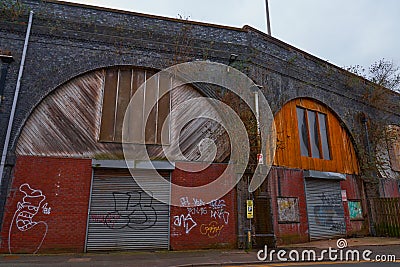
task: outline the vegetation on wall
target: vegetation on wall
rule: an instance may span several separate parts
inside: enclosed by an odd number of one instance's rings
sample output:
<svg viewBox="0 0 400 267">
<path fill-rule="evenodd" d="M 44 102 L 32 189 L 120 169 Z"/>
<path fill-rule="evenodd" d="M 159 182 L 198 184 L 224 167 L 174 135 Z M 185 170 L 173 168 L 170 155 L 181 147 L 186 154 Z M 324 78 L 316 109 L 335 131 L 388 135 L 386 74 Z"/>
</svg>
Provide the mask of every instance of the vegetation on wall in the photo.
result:
<svg viewBox="0 0 400 267">
<path fill-rule="evenodd" d="M 363 67 L 359 65 L 345 67 L 347 70 L 372 82 L 371 84 L 355 76 L 348 79 L 347 83 L 349 87 L 354 87 L 359 86 L 364 89 L 362 95 L 362 100 L 367 104 L 374 109 L 384 109 L 387 111 L 385 116 L 376 117 L 371 113 L 372 109 L 367 112 L 360 112 L 355 115 L 355 122 L 362 126 L 359 131 L 353 133 L 356 140 L 361 168 L 369 181 L 376 181 L 378 177 L 385 178 L 396 178 L 400 175 L 394 171 L 386 171 L 391 168 L 388 159 L 388 155 L 392 149 L 392 146 L 398 142 L 400 137 L 398 133 L 393 131 L 389 131 L 391 123 L 390 117 L 400 110 L 400 104 L 393 100 L 397 97 L 396 93 L 400 93 L 400 68 L 391 61 L 382 59 L 372 64 L 367 70 Z"/>
<path fill-rule="evenodd" d="M 20 2 L 21 1 L 9 0 L 1 0 L 0 3 L 0 18 L 3 18 L 7 20 L 16 20 L 22 15 L 23 15 L 26 9 L 25 5 Z"/>
<path fill-rule="evenodd" d="M 396 65 L 393 61 L 387 60 L 383 58 L 378 61 L 374 62 L 367 70 L 361 65 L 356 65 L 345 67 L 345 69 L 374 83 L 381 86 L 386 88 L 400 93 L 400 67 Z"/>
</svg>

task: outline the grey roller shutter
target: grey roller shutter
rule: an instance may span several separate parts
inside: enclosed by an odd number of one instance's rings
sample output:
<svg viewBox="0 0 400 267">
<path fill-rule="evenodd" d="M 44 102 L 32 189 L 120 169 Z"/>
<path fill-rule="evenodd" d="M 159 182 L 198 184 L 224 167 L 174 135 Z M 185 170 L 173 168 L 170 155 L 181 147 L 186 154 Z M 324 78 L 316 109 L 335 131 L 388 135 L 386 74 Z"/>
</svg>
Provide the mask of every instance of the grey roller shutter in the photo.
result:
<svg viewBox="0 0 400 267">
<path fill-rule="evenodd" d="M 110 250 L 168 249 L 169 245 L 169 206 L 156 200 L 141 189 L 132 177 L 128 170 L 114 169 L 95 169 L 93 178 L 86 249 L 88 252 Z M 136 179 L 145 179 L 156 182 L 148 171 L 136 171 L 134 174 Z M 157 189 L 160 192 L 152 192 L 158 194 L 162 192 L 168 199 L 170 196 L 170 188 L 164 188 L 160 185 Z M 165 179 L 170 179 L 170 174 L 166 172 L 162 174 Z"/>
<path fill-rule="evenodd" d="M 310 240 L 314 240 L 335 238 L 344 236 L 346 233 L 346 226 L 344 216 L 344 211 L 341 196 L 340 182 L 324 179 L 312 179 L 306 178 L 306 194 L 309 229 Z"/>
</svg>

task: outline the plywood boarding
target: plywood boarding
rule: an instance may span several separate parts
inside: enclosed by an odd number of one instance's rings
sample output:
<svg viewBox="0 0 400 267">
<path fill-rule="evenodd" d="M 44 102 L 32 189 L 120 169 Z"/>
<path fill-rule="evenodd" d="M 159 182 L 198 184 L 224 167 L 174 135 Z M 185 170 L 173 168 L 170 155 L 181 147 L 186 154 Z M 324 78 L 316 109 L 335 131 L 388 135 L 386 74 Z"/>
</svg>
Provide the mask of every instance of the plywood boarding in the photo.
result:
<svg viewBox="0 0 400 267">
<path fill-rule="evenodd" d="M 118 81 L 118 72 L 115 68 L 114 70 L 110 70 L 105 73 L 104 84 L 105 89 L 104 90 L 105 94 L 103 98 L 103 108 L 101 121 L 102 121 L 100 133 L 100 140 L 112 140 L 114 135 L 114 119 L 115 109 L 116 105 L 115 105 L 117 94 L 116 90 Z"/>
<path fill-rule="evenodd" d="M 131 69 L 120 69 L 119 73 L 118 82 L 119 84 L 118 88 L 119 88 L 117 96 L 117 110 L 115 115 L 114 130 L 114 141 L 121 141 L 122 139 L 123 119 L 124 121 L 125 112 L 130 100 L 132 82 L 131 82 L 133 74 Z M 102 107 L 105 108 L 105 106 Z"/>
<path fill-rule="evenodd" d="M 353 174 L 359 174 L 359 167 L 355 151 L 350 138 L 346 130 L 341 125 L 335 114 L 328 108 L 318 102 L 308 99 L 296 99 L 286 104 L 275 116 L 275 121 L 277 132 L 277 149 L 274 164 L 277 166 L 282 166 L 294 168 Z M 300 107 L 319 112 L 327 115 L 327 123 L 328 139 L 331 155 L 331 160 L 301 156 L 296 107 Z"/>
<path fill-rule="evenodd" d="M 99 70 L 82 75 L 73 79 L 56 89 L 39 104 L 31 114 L 21 132 L 17 145 L 16 151 L 18 155 L 88 158 L 107 159 L 123 159 L 123 151 L 120 143 L 106 142 L 101 142 L 100 129 L 102 114 L 103 97 L 105 76 L 108 72 L 104 70 Z M 175 126 L 179 119 L 171 117 L 171 138 L 179 139 L 182 154 L 189 160 L 199 159 L 200 152 L 198 145 L 205 138 L 213 139 L 217 147 L 217 152 L 214 162 L 221 162 L 228 158 L 230 153 L 230 144 L 223 127 L 208 120 L 201 119 L 191 121 L 181 133 Z M 202 96 L 197 90 L 190 86 L 182 86 L 171 92 L 171 108 L 174 109 L 178 105 L 186 100 Z M 150 159 L 161 159 L 165 158 L 162 147 L 157 145 L 151 145 L 147 147 Z M 131 94 L 133 94 L 145 79 L 144 72 L 136 72 L 131 87 Z M 142 123 L 138 118 L 136 125 L 132 125 L 131 130 L 136 131 L 141 128 Z M 217 112 L 212 106 L 202 108 L 208 113 Z M 109 124 L 109 135 L 114 131 L 114 126 Z M 160 110 L 162 116 L 166 117 L 167 110 Z M 117 83 L 118 77 L 114 76 L 113 82 Z M 116 101 L 117 97 L 111 97 Z M 110 114 L 116 114 L 112 110 Z"/>
</svg>

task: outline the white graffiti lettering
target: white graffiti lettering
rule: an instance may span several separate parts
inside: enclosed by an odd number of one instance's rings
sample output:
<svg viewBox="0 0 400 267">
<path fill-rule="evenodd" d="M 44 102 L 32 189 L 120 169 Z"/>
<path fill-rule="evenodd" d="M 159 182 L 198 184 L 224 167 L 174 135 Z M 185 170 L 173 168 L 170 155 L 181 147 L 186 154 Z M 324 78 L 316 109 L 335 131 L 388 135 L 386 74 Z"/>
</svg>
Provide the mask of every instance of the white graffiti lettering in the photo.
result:
<svg viewBox="0 0 400 267">
<path fill-rule="evenodd" d="M 225 211 L 222 209 L 218 210 L 211 211 L 210 210 L 211 218 L 215 219 L 219 218 L 217 219 L 223 219 L 225 224 L 228 224 L 229 222 L 229 217 L 230 213 L 226 211 Z"/>
<path fill-rule="evenodd" d="M 42 208 L 42 213 L 48 215 L 51 213 L 51 207 L 48 207 L 48 203 L 47 203 L 43 205 Z"/>
<path fill-rule="evenodd" d="M 204 206 L 206 203 L 201 199 L 199 199 L 193 198 L 193 202 L 195 206 Z"/>
<path fill-rule="evenodd" d="M 180 227 L 184 227 L 185 229 L 186 234 L 190 233 L 190 232 L 193 228 L 197 226 L 197 224 L 193 219 L 190 214 L 189 212 L 186 216 L 182 214 L 183 215 L 178 216 L 174 216 L 174 225 Z"/>
<path fill-rule="evenodd" d="M 180 199 L 181 205 L 182 207 L 186 207 L 190 206 L 190 202 L 188 198 L 189 197 L 181 197 Z"/>
<path fill-rule="evenodd" d="M 187 208 L 189 214 L 194 215 L 204 215 L 208 213 L 206 212 L 208 212 L 206 207 L 196 207 L 194 208 Z"/>
<path fill-rule="evenodd" d="M 215 210 L 220 209 L 224 209 L 226 207 L 225 200 L 214 200 L 209 203 L 209 205 L 210 207 Z"/>
</svg>

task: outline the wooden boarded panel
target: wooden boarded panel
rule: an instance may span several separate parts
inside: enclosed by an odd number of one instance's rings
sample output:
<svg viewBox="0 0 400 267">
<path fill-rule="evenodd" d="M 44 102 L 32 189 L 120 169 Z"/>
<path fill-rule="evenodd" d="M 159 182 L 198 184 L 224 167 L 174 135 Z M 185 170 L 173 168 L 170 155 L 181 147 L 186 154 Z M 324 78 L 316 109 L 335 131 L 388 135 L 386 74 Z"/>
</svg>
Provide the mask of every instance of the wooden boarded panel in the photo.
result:
<svg viewBox="0 0 400 267">
<path fill-rule="evenodd" d="M 395 237 L 400 237 L 400 215 L 399 217 L 400 209 L 400 198 L 377 198 L 371 200 L 371 206 L 372 211 L 373 219 L 375 225 L 376 235 L 381 236 L 388 237 L 386 236 Z"/>
<path fill-rule="evenodd" d="M 172 84 L 171 78 L 167 75 L 160 75 L 159 86 L 159 92 L 158 113 L 157 121 L 156 144 L 163 144 L 162 139 L 169 144 L 169 125 L 170 127 L 169 119 L 167 122 L 167 118 L 170 112 L 170 94 L 169 89 L 171 88 Z"/>
<path fill-rule="evenodd" d="M 123 69 L 119 71 L 118 87 L 117 102 L 117 110 L 115 118 L 115 128 L 114 141 L 121 142 L 122 140 L 122 134 L 123 122 L 126 110 L 130 100 L 131 90 L 131 86 L 132 70 L 128 69 Z"/>
<path fill-rule="evenodd" d="M 144 139 L 146 144 L 156 144 L 156 131 L 157 109 L 157 102 L 159 87 L 158 79 L 149 79 L 146 83 L 145 97 L 144 108 L 145 135 Z"/>
<path fill-rule="evenodd" d="M 119 160 L 124 158 L 121 143 L 106 141 L 99 142 L 100 131 L 102 123 L 102 112 L 104 83 L 107 70 L 90 72 L 70 80 L 55 90 L 40 103 L 31 114 L 21 132 L 16 148 L 16 154 L 21 155 L 61 157 L 92 158 Z M 181 148 L 186 147 L 182 152 L 190 160 L 198 159 L 198 143 L 205 138 L 211 138 L 216 137 L 215 142 L 217 146 L 217 155 L 213 162 L 224 162 L 230 156 L 230 145 L 229 138 L 223 127 L 215 123 L 207 123 L 203 124 L 197 124 L 183 133 Z M 171 93 L 171 107 L 176 106 L 190 99 L 203 96 L 192 86 L 185 85 Z M 145 74 L 143 69 L 134 69 L 133 74 L 131 96 L 135 93 L 137 89 L 145 80 Z M 148 146 L 149 158 L 161 159 L 165 157 L 164 152 L 160 146 Z M 180 118 L 171 118 L 171 138 L 180 138 L 181 132 L 174 126 Z M 140 133 L 141 116 L 134 116 L 135 119 L 131 128 L 134 133 Z M 209 116 L 218 116 L 213 114 L 218 114 L 211 104 L 204 109 Z M 110 111 L 110 115 L 115 116 L 115 111 Z M 115 95 L 111 94 L 112 99 L 116 100 Z M 141 115 L 143 106 L 139 106 Z M 112 102 L 108 96 L 107 102 Z M 116 73 L 115 69 L 109 73 Z M 113 75 L 115 82 L 117 76 Z M 114 129 L 113 124 L 109 129 Z M 196 144 L 189 147 L 188 144 Z"/>
<path fill-rule="evenodd" d="M 118 71 L 115 69 L 111 69 L 106 71 L 104 87 L 103 106 L 102 112 L 101 123 L 100 135 L 99 137 L 100 141 L 109 141 L 113 140 L 114 133 L 115 111 L 115 106 L 117 90 L 118 75 Z"/>
<path fill-rule="evenodd" d="M 350 138 L 346 130 L 341 125 L 339 121 L 333 112 L 325 106 L 317 102 L 310 99 L 296 99 L 286 104 L 275 116 L 275 122 L 277 131 L 278 145 L 277 152 L 275 157 L 274 164 L 278 166 L 283 166 L 292 168 L 307 169 L 322 171 L 334 172 L 352 174 L 359 174 L 359 167 L 355 151 Z M 296 107 L 300 107 L 319 112 L 327 115 L 327 121 L 328 141 L 331 154 L 330 156 L 331 160 L 301 156 Z"/>
<path fill-rule="evenodd" d="M 145 142 L 143 136 L 144 136 L 143 115 L 143 105 L 131 105 L 128 116 L 129 125 L 128 132 L 129 139 L 126 141 L 130 142 L 141 143 Z M 144 90 L 137 90 L 142 86 L 146 79 L 146 71 L 140 70 L 134 70 L 132 74 L 131 87 L 131 97 L 135 96 L 138 100 L 142 99 L 141 103 L 145 102 L 144 101 Z"/>
</svg>

